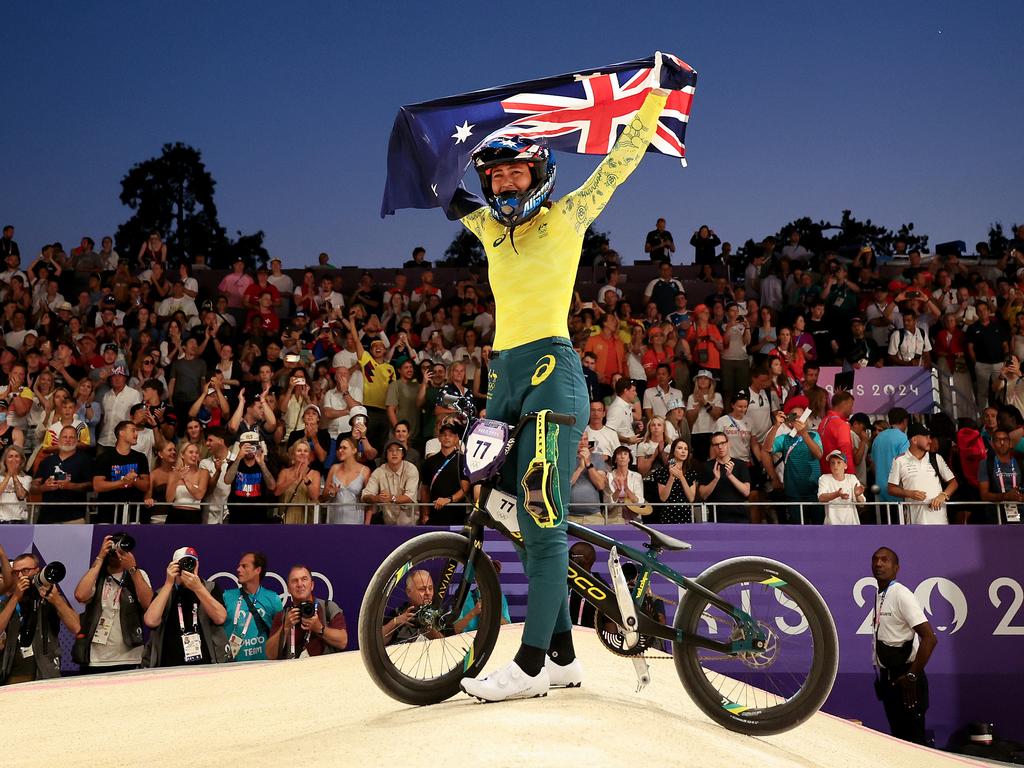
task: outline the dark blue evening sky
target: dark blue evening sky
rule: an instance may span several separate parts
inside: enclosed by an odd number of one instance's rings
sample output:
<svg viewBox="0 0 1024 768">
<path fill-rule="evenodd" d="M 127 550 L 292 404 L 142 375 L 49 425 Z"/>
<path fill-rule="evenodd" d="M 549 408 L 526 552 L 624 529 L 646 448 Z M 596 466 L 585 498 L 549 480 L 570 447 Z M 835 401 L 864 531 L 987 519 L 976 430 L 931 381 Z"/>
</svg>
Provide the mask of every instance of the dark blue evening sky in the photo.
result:
<svg viewBox="0 0 1024 768">
<path fill-rule="evenodd" d="M 645 233 L 664 215 L 688 263 L 693 255 L 683 243 L 697 226 L 707 222 L 726 240 L 760 238 L 798 215 L 838 219 L 843 207 L 892 227 L 911 220 L 935 242 L 983 239 L 991 221 L 1024 221 L 1020 180 L 1024 165 L 1021 32 L 1024 12 L 1019 0 L 973 4 L 947 2 L 610 3 L 317 3 L 145 2 L 123 3 L 8 3 L 0 17 L 3 65 L 0 131 L 0 219 L 15 224 L 23 253 L 32 256 L 43 242 L 109 234 L 130 214 L 118 201 L 120 178 L 133 163 L 157 154 L 163 142 L 182 141 L 198 147 L 216 181 L 220 219 L 230 232 L 265 229 L 268 249 L 288 266 L 307 264 L 325 249 L 335 264 L 396 265 L 419 243 L 436 259 L 458 229 L 438 211 L 407 211 L 379 219 L 388 136 L 398 106 L 485 87 L 642 57 L 658 49 L 674 52 L 698 70 L 699 82 L 687 138 L 689 168 L 670 158 L 650 154 L 597 222 L 628 261 L 641 253 Z M 563 192 L 580 183 L 598 159 L 561 156 L 558 187 Z"/>
</svg>

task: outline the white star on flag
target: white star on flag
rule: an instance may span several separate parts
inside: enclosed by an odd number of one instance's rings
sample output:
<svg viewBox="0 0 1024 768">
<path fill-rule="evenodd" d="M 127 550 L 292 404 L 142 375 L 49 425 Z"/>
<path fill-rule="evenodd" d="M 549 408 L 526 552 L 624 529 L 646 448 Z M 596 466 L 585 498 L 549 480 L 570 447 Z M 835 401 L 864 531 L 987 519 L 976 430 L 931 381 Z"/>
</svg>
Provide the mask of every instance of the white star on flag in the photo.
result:
<svg viewBox="0 0 1024 768">
<path fill-rule="evenodd" d="M 456 133 L 452 134 L 452 138 L 456 139 L 456 144 L 466 141 L 472 135 L 472 129 L 476 126 L 468 124 L 468 119 L 461 126 L 457 125 L 455 127 Z"/>
</svg>

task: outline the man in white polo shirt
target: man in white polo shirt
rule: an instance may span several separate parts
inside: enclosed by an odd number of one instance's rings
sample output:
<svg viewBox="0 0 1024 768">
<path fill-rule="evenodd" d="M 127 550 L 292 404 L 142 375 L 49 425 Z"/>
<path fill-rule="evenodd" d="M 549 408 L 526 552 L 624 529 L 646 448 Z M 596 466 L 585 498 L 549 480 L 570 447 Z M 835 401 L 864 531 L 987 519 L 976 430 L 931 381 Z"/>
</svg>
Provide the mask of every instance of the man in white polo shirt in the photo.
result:
<svg viewBox="0 0 1024 768">
<path fill-rule="evenodd" d="M 671 366 L 667 363 L 659 363 L 656 370 L 656 385 L 645 390 L 643 398 L 643 411 L 645 419 L 649 421 L 654 416 L 665 418 L 668 412 L 668 403 L 674 400 L 683 401 L 682 392 L 672 386 L 671 375 Z"/>
<path fill-rule="evenodd" d="M 925 716 L 928 706 L 928 683 L 924 670 L 937 643 L 935 634 L 913 592 L 897 580 L 899 569 L 899 557 L 891 548 L 881 547 L 872 555 L 872 574 L 876 580 L 878 589 L 873 616 L 874 639 L 873 658 L 876 675 L 876 694 L 883 704 L 893 737 L 925 745 Z"/>
<path fill-rule="evenodd" d="M 927 427 L 921 424 L 913 424 L 908 428 L 909 449 L 894 460 L 889 474 L 887 486 L 890 495 L 899 499 L 914 502 L 906 505 L 910 524 L 948 524 L 947 503 L 958 486 L 954 475 L 941 456 L 929 452 L 931 433 Z"/>
</svg>

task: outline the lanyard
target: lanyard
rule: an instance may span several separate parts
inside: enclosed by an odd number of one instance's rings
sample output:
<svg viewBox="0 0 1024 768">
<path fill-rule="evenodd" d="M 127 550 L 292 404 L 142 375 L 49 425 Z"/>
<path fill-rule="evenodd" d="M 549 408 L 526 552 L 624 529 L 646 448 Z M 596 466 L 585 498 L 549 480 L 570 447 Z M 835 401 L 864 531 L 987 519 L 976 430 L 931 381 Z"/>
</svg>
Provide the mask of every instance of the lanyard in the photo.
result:
<svg viewBox="0 0 1024 768">
<path fill-rule="evenodd" d="M 180 601 L 177 606 L 177 610 L 179 621 L 179 625 L 183 634 L 185 633 L 185 625 L 182 607 Z M 196 629 L 198 621 L 198 606 L 194 604 L 192 610 L 192 622 L 191 626 L 193 631 Z"/>
<path fill-rule="evenodd" d="M 889 588 L 895 583 L 895 579 L 883 590 L 879 591 L 876 597 L 876 603 L 873 621 L 873 632 L 874 644 L 872 651 L 875 658 L 875 666 L 879 667 L 876 648 L 878 641 L 878 634 L 881 618 L 881 614 Z"/>
<path fill-rule="evenodd" d="M 233 627 L 237 627 L 241 609 L 241 605 L 244 598 L 242 592 L 243 587 L 239 589 L 239 598 L 237 602 L 233 620 Z M 246 635 L 247 632 L 253 617 L 251 612 L 247 611 L 247 615 L 245 623 L 241 631 L 242 636 Z"/>
<path fill-rule="evenodd" d="M 104 591 L 109 586 L 111 581 L 118 586 L 112 600 L 113 606 L 113 610 L 119 610 L 120 597 L 124 586 L 124 580 L 118 581 L 113 575 L 107 574 L 107 580 L 104 584 Z"/>
<path fill-rule="evenodd" d="M 440 475 L 453 458 L 457 455 L 458 451 L 457 450 L 453 450 L 452 454 L 448 456 L 438 469 L 434 474 L 430 482 L 429 487 L 431 490 Z"/>
<path fill-rule="evenodd" d="M 1015 458 L 1011 456 L 1009 476 L 1011 480 L 1011 489 L 1016 489 L 1017 485 L 1017 470 Z M 1000 463 L 997 458 L 994 464 L 994 473 L 999 477 L 1000 489 L 1003 494 L 1006 490 L 1005 485 L 1005 475 L 1001 470 Z"/>
</svg>

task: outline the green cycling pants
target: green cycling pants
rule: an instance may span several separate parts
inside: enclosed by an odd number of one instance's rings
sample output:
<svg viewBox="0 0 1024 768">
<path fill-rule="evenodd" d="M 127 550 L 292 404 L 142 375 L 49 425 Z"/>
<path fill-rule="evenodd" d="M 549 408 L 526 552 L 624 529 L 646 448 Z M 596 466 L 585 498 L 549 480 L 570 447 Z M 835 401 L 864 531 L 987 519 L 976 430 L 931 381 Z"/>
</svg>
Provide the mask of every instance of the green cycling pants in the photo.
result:
<svg viewBox="0 0 1024 768">
<path fill-rule="evenodd" d="M 549 647 L 552 634 L 570 630 L 567 578 L 568 567 L 567 520 L 568 505 L 571 494 L 571 474 L 576 461 L 578 445 L 589 418 L 589 400 L 579 358 L 567 337 L 550 337 L 496 353 L 490 361 L 487 397 L 487 417 L 515 425 L 525 413 L 547 409 L 576 417 L 576 424 L 571 427 L 548 424 L 548 435 L 557 429 L 557 488 L 553 500 L 557 513 L 554 527 L 540 527 L 525 507 L 521 480 L 536 452 L 535 425 L 525 427 L 514 450 L 515 478 L 506 470 L 503 481 L 506 490 L 517 495 L 517 515 L 525 549 L 520 555 L 528 580 L 527 615 L 523 638 L 524 644 L 545 649 Z"/>
</svg>

